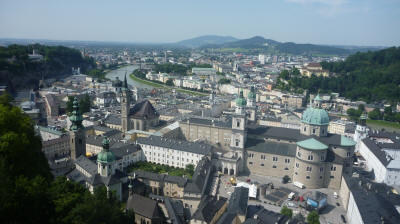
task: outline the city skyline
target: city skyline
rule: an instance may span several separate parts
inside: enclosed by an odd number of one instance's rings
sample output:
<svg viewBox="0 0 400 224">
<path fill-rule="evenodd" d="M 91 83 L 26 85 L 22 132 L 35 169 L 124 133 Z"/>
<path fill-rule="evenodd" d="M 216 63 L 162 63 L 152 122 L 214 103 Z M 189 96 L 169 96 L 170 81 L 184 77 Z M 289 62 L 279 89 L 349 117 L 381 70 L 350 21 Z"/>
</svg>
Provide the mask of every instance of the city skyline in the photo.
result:
<svg viewBox="0 0 400 224">
<path fill-rule="evenodd" d="M 261 36 L 282 42 L 289 42 L 331 45 L 386 46 L 400 46 L 400 31 L 393 28 L 400 26 L 400 22 L 397 18 L 400 14 L 400 2 L 392 0 L 378 1 L 366 1 L 336 0 L 332 1 L 320 0 L 287 0 L 267 2 L 253 1 L 252 4 L 227 1 L 209 2 L 191 2 L 179 1 L 169 2 L 153 1 L 149 2 L 121 1 L 112 4 L 104 1 L 65 2 L 42 1 L 22 2 L 3 1 L 0 5 L 0 38 L 69 40 L 145 43 L 170 43 L 205 35 L 233 36 L 239 39 L 244 39 L 256 36 Z"/>
</svg>

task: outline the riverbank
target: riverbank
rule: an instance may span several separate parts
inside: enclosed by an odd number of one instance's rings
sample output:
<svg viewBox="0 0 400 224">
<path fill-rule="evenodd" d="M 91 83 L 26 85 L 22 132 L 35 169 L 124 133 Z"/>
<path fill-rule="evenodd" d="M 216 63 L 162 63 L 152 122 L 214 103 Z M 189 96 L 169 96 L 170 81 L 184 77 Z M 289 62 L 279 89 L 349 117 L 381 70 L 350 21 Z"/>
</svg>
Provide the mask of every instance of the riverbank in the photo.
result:
<svg viewBox="0 0 400 224">
<path fill-rule="evenodd" d="M 138 77 L 133 74 L 130 74 L 130 78 L 135 81 L 138 82 L 151 86 L 156 88 L 167 89 L 171 90 L 174 89 L 179 92 L 194 95 L 203 96 L 207 96 L 208 94 L 200 92 L 183 89 L 169 86 L 147 80 L 142 79 Z"/>
</svg>

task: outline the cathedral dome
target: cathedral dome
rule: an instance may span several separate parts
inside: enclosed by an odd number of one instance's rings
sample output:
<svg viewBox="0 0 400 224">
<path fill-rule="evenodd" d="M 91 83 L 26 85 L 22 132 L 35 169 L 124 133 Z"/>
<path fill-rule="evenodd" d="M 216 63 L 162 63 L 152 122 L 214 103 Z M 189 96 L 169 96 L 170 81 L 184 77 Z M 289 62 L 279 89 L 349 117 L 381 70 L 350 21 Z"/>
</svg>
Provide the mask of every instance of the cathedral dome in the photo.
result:
<svg viewBox="0 0 400 224">
<path fill-rule="evenodd" d="M 308 108 L 303 112 L 301 120 L 304 124 L 305 123 L 313 125 L 328 125 L 329 123 L 329 116 L 327 112 L 323 109 L 310 107 L 311 108 Z"/>
</svg>

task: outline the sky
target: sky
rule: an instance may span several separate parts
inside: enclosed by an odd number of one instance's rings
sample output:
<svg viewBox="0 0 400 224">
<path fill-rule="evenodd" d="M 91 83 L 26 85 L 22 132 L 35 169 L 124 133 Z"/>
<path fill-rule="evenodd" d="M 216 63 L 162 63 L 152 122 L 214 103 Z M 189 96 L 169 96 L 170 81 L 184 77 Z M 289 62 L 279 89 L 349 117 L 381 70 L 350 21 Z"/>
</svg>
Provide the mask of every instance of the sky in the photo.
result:
<svg viewBox="0 0 400 224">
<path fill-rule="evenodd" d="M 178 41 L 203 35 L 218 35 L 231 36 L 242 39 L 249 38 L 257 35 L 283 42 L 343 45 L 376 46 L 400 46 L 400 0 L 139 0 L 0 0 L 0 38 L 67 40 L 113 41 L 143 43 L 166 43 Z"/>
</svg>

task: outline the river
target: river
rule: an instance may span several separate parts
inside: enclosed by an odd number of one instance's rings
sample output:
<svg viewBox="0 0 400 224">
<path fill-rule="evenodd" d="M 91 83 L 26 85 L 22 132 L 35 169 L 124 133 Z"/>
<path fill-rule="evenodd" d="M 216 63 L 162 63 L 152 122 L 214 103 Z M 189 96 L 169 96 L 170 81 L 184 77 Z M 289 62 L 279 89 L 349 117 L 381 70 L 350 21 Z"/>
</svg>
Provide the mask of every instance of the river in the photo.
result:
<svg viewBox="0 0 400 224">
<path fill-rule="evenodd" d="M 138 68 L 138 66 L 136 65 L 130 65 L 128 66 L 127 66 L 117 69 L 111 71 L 106 74 L 106 78 L 107 78 L 113 81 L 117 78 L 115 77 L 119 77 L 119 78 L 122 82 L 124 79 L 125 74 L 127 74 L 127 80 L 128 84 L 134 87 L 141 88 L 151 89 L 155 88 L 141 83 L 139 83 L 131 79 L 129 76 L 134 70 Z"/>
</svg>

